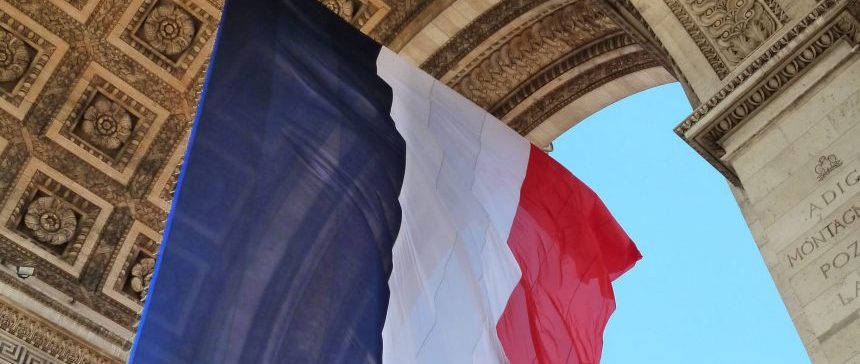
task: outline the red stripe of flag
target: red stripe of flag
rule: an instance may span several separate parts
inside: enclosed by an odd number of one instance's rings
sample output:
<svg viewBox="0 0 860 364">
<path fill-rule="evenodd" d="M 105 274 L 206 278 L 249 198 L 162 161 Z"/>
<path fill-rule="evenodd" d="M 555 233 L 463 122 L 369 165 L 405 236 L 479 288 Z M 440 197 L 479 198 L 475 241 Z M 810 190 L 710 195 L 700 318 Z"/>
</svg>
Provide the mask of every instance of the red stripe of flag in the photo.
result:
<svg viewBox="0 0 860 364">
<path fill-rule="evenodd" d="M 521 189 L 521 197 L 508 241 L 522 272 L 522 278 L 510 297 L 505 310 L 497 325 L 497 331 L 506 355 L 512 364 L 529 363 L 569 363 L 573 364 L 598 363 L 601 355 L 603 330 L 616 305 L 611 282 L 633 266 L 641 257 L 637 248 L 618 224 L 595 193 L 545 153 L 533 146 L 529 159 L 526 176 Z"/>
</svg>

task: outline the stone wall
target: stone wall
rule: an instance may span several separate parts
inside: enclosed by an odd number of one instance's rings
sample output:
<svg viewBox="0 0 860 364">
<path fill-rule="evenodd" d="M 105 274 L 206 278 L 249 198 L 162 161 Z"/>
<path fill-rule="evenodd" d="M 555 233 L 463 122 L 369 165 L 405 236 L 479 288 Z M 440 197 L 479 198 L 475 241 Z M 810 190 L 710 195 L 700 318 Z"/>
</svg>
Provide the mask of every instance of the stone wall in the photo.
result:
<svg viewBox="0 0 860 364">
<path fill-rule="evenodd" d="M 769 42 L 755 69 L 739 83 L 722 89 L 678 128 L 679 132 L 734 183 L 733 190 L 762 254 L 814 364 L 860 364 L 860 224 L 860 57 L 858 50 L 860 24 L 852 11 L 857 1 L 823 2 L 782 36 Z"/>
</svg>

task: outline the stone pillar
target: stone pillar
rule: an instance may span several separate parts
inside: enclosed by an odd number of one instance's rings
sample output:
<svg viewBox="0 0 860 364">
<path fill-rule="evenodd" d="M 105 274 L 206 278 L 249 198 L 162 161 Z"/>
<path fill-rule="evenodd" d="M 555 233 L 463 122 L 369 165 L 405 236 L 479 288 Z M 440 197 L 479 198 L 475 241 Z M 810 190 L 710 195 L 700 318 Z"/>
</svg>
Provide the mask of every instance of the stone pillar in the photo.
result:
<svg viewBox="0 0 860 364">
<path fill-rule="evenodd" d="M 857 46 L 860 40 L 859 1 L 818 1 L 810 11 L 770 38 L 742 68 L 724 79 L 721 88 L 708 98 L 677 128 L 678 132 L 733 183 L 733 190 L 763 256 L 813 362 L 817 364 L 860 364 L 860 206 L 860 53 Z M 801 11 L 800 7 L 786 5 L 791 16 Z"/>
</svg>

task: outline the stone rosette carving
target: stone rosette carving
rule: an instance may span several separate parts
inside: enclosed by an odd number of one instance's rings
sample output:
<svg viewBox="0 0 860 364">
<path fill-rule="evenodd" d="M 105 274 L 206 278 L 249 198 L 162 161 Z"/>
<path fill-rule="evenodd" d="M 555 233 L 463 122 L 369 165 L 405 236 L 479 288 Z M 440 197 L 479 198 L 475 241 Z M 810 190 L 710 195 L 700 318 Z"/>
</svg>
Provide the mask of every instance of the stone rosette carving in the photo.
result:
<svg viewBox="0 0 860 364">
<path fill-rule="evenodd" d="M 174 88 L 184 90 L 193 83 L 198 72 L 205 67 L 213 44 L 218 24 L 219 11 L 211 2 L 192 0 L 131 0 L 107 36 L 108 43 L 126 51 L 130 60 L 135 61 Z M 152 97 L 157 100 L 164 91 L 154 88 Z M 115 68 L 108 67 L 113 72 L 118 72 Z M 142 74 L 136 70 L 135 75 Z"/>
<path fill-rule="evenodd" d="M 36 240 L 52 245 L 61 245 L 67 243 L 73 236 L 77 228 L 77 218 L 73 210 L 61 200 L 53 197 L 41 197 L 31 202 L 27 209 L 24 219 L 24 223 L 32 232 Z"/>
<path fill-rule="evenodd" d="M 33 287 L 33 280 L 21 280 L 12 274 L 0 273 L 5 297 L 22 297 L 57 314 L 28 321 L 5 315 L 0 304 L 0 329 L 8 331 L 28 345 L 51 355 L 31 356 L 31 360 L 74 363 L 122 362 L 122 351 L 130 348 L 128 333 L 119 327 L 132 331 L 140 306 L 130 307 L 103 293 L 114 289 L 116 275 L 109 277 L 106 270 L 117 259 L 123 267 L 129 255 L 118 256 L 116 250 L 132 223 L 146 224 L 156 231 L 152 236 L 159 237 L 167 213 L 143 198 L 155 184 L 132 185 L 155 170 L 172 169 L 175 164 L 167 166 L 168 152 L 178 147 L 176 129 L 193 119 L 196 100 L 192 87 L 202 82 L 219 17 L 218 1 L 198 0 L 133 0 L 110 4 L 96 0 L 47 0 L 36 2 L 0 0 L 0 125 L 0 258 L 32 262 L 42 283 Z M 139 269 L 139 281 L 145 286 L 148 269 Z M 116 294 L 137 302 L 138 295 L 120 291 Z M 170 6 L 175 10 L 163 15 L 160 6 Z M 121 283 L 132 274 L 133 263 Z M 189 18 L 194 29 L 188 37 Z M 48 131 L 56 126 L 57 130 L 53 137 Z"/>
<path fill-rule="evenodd" d="M 26 44 L 19 38 L 13 34 L 0 28 L 0 82 L 5 82 L 16 81 L 24 75 L 32 60 Z"/>
<path fill-rule="evenodd" d="M 141 299 L 145 298 L 147 290 L 148 290 L 154 269 L 155 265 L 155 258 L 146 257 L 139 260 L 131 269 L 131 275 L 129 283 L 130 288 L 139 295 Z"/>
<path fill-rule="evenodd" d="M 68 48 L 68 44 L 55 34 L 29 19 L 15 8 L 4 3 L 0 3 L 0 50 L 0 110 L 8 113 L 18 120 L 22 120 L 32 108 L 37 107 L 35 101 L 49 82 L 51 76 L 62 59 Z"/>
<path fill-rule="evenodd" d="M 350 0 L 322 0 L 322 4 L 335 13 L 347 20 L 351 20 L 354 12 L 354 3 Z"/>
<path fill-rule="evenodd" d="M 123 107 L 112 101 L 105 99 L 99 99 L 87 108 L 83 116 L 81 128 L 83 132 L 87 137 L 88 141 L 100 147 L 108 149 L 116 149 L 122 146 L 129 138 L 132 132 L 132 119 L 130 114 Z"/>
<path fill-rule="evenodd" d="M 175 143 L 171 134 L 158 138 L 170 113 L 142 92 L 123 82 L 114 74 L 95 64 L 91 64 L 86 70 L 65 100 L 63 106 L 48 126 L 46 134 L 49 139 L 122 184 L 129 184 L 136 179 L 135 174 L 148 157 L 159 158 L 160 154 L 156 148 L 172 148 Z"/>
<path fill-rule="evenodd" d="M 5 227 L 24 239 L 32 242 L 34 249 L 44 250 L 54 264 L 80 265 L 78 258 L 86 242 L 90 237 L 95 220 L 102 209 L 61 183 L 40 171 L 36 171 L 23 190 L 8 218 Z"/>
<path fill-rule="evenodd" d="M 186 11 L 180 7 L 174 4 L 163 4 L 155 7 L 150 13 L 144 22 L 142 35 L 144 39 L 150 46 L 163 53 L 170 56 L 178 55 L 187 49 L 192 43 L 196 31 L 194 22 L 191 15 Z"/>
</svg>

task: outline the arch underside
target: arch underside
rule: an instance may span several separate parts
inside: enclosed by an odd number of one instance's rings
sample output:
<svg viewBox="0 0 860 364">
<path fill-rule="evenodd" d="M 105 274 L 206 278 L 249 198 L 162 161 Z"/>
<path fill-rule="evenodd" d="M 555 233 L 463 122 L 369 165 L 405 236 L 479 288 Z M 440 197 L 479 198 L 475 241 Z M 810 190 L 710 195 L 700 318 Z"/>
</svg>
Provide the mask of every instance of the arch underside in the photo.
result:
<svg viewBox="0 0 860 364">
<path fill-rule="evenodd" d="M 602 0 L 529 0 L 509 1 L 487 0 L 433 0 L 429 1 L 387 0 L 384 16 L 371 27 L 356 23 L 358 27 L 505 122 L 537 145 L 545 147 L 564 132 L 593 113 L 622 98 L 651 87 L 675 81 L 677 77 L 672 63 L 636 16 L 635 10 L 621 2 L 612 3 Z M 352 0 L 358 9 L 377 0 Z M 340 14 L 354 21 L 348 14 Z"/>
</svg>

